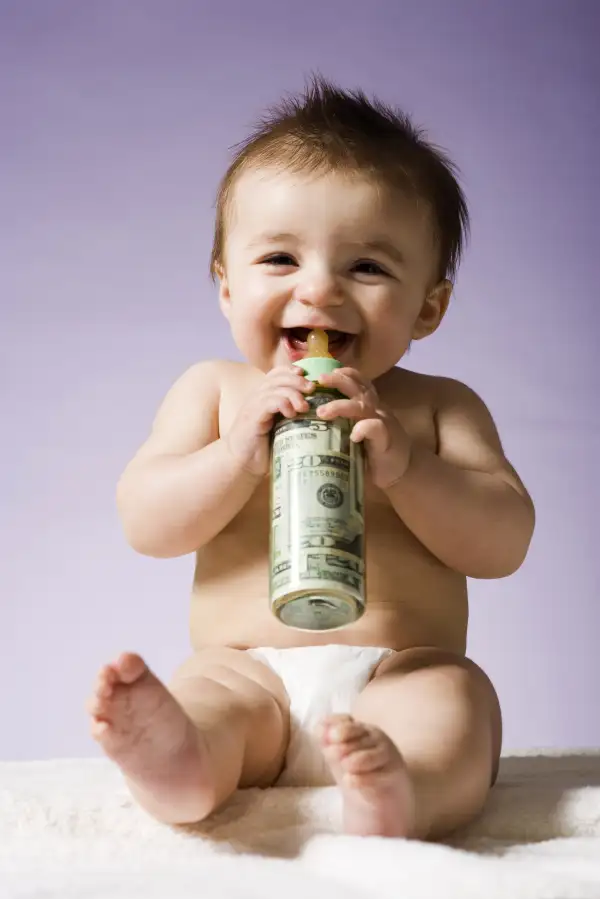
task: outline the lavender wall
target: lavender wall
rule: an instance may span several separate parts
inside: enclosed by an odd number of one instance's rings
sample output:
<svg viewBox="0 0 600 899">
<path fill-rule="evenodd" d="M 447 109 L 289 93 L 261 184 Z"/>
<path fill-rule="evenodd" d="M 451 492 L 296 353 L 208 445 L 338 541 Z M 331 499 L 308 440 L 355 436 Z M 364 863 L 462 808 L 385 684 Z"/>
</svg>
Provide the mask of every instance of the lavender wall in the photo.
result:
<svg viewBox="0 0 600 899">
<path fill-rule="evenodd" d="M 526 567 L 508 581 L 472 584 L 471 654 L 486 667 L 498 686 L 505 712 L 507 746 L 600 744 L 598 627 L 600 622 L 595 516 L 598 505 L 598 368 L 593 356 L 598 324 L 598 110 L 600 6 L 592 2 L 378 2 L 365 4 L 363 13 L 345 1 L 299 4 L 293 16 L 279 0 L 204 3 L 188 0 L 0 2 L 1 175 L 0 316 L 2 439 L 0 446 L 0 758 L 29 758 L 96 754 L 81 707 L 97 666 L 123 648 L 140 650 L 163 677 L 186 655 L 190 558 L 168 562 L 139 558 L 125 545 L 115 513 L 114 490 L 118 474 L 145 435 L 162 394 L 183 369 L 202 356 L 234 353 L 207 274 L 214 188 L 227 160 L 227 147 L 241 139 L 253 118 L 283 91 L 299 89 L 310 68 L 406 106 L 459 161 L 472 207 L 474 235 L 452 310 L 439 334 L 413 349 L 412 367 L 465 379 L 486 398 L 499 423 L 506 447 L 536 499 L 540 523 Z"/>
</svg>

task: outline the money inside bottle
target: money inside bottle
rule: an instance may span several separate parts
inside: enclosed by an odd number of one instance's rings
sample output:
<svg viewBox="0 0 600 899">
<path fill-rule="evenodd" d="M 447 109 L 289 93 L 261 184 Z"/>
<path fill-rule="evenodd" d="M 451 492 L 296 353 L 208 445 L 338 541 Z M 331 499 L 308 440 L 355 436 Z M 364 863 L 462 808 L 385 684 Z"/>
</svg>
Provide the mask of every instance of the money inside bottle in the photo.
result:
<svg viewBox="0 0 600 899">
<path fill-rule="evenodd" d="M 329 354 L 327 332 L 312 331 L 307 338 L 308 355 L 298 363 L 308 377 L 316 382 L 315 390 L 308 396 L 309 410 L 289 420 L 281 417 L 276 423 L 273 432 L 271 480 L 270 598 L 272 612 L 286 625 L 303 630 L 331 630 L 346 626 L 362 616 L 365 605 L 364 523 L 364 459 L 362 445 L 350 441 L 353 422 L 343 418 L 325 422 L 316 416 L 320 405 L 342 396 L 338 391 L 320 385 L 317 378 L 326 371 L 332 371 L 341 364 Z"/>
</svg>

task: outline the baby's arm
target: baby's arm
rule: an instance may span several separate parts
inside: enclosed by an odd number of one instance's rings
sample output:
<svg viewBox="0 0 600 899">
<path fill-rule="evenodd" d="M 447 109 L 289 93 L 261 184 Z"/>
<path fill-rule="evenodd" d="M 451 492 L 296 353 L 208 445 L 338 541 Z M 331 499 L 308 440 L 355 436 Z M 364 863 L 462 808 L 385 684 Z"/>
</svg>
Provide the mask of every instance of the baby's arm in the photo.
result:
<svg viewBox="0 0 600 899">
<path fill-rule="evenodd" d="M 158 411 L 150 436 L 123 473 L 117 489 L 117 503 L 127 540 L 137 552 L 156 557 L 176 557 L 192 552 L 207 543 L 223 529 L 247 503 L 259 482 L 230 451 L 219 435 L 218 416 L 221 387 L 221 363 L 205 362 L 191 367 L 172 387 Z"/>
<path fill-rule="evenodd" d="M 534 529 L 534 507 L 525 487 L 505 456 L 495 424 L 485 405 L 473 391 L 455 380 L 439 378 L 437 384 L 436 418 L 438 441 L 437 454 L 413 443 L 409 465 L 405 474 L 386 491 L 395 509 L 406 525 L 429 550 L 449 567 L 473 578 L 494 578 L 507 576 L 519 568 L 525 557 Z"/>
</svg>

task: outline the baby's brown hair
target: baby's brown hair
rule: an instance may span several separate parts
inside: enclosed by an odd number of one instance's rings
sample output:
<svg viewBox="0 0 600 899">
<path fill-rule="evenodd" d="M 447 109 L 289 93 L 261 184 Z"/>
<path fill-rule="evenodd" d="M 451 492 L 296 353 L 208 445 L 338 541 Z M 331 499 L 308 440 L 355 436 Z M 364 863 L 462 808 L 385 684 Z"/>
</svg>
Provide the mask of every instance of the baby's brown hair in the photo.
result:
<svg viewBox="0 0 600 899">
<path fill-rule="evenodd" d="M 398 188 L 410 197 L 424 200 L 430 208 L 438 253 L 437 279 L 454 279 L 469 230 L 469 214 L 464 194 L 458 182 L 456 167 L 443 151 L 426 140 L 423 131 L 414 126 L 408 115 L 375 99 L 370 101 L 362 91 L 344 91 L 320 76 L 313 76 L 303 94 L 286 98 L 266 113 L 248 137 L 234 148 L 235 156 L 218 187 L 214 239 L 210 264 L 212 278 L 223 264 L 227 218 L 237 180 L 244 171 L 262 166 L 300 173 L 315 173 L 331 171 L 360 174 L 388 187 Z"/>
</svg>

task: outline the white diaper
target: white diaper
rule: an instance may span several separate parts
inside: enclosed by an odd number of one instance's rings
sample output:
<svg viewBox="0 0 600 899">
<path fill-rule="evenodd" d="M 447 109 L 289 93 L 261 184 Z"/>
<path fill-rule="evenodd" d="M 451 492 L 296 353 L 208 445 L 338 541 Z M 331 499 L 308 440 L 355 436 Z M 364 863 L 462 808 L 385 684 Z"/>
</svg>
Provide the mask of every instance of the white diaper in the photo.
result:
<svg viewBox="0 0 600 899">
<path fill-rule="evenodd" d="M 356 698 L 368 682 L 373 670 L 381 660 L 393 653 L 389 648 L 363 647 L 334 644 L 323 646 L 314 646 L 283 649 L 261 648 L 247 650 L 250 655 L 268 665 L 282 680 L 290 699 L 291 728 L 290 741 L 284 769 L 277 782 L 278 786 L 328 786 L 334 783 L 330 770 L 324 758 L 314 732 L 320 721 L 328 715 L 349 713 Z"/>
</svg>

